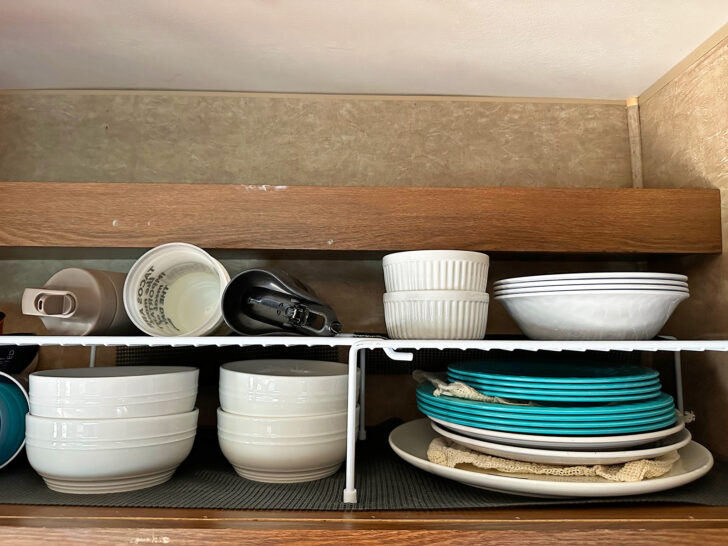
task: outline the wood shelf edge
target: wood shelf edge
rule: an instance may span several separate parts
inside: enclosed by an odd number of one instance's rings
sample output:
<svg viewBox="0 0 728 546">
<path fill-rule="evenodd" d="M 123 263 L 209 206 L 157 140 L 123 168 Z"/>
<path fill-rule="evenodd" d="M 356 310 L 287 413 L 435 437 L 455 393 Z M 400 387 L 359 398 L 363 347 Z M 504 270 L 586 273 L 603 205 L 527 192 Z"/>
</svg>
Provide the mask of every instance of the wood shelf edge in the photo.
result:
<svg viewBox="0 0 728 546">
<path fill-rule="evenodd" d="M 148 247 L 180 239 L 206 248 L 248 249 L 389 251 L 434 248 L 452 248 L 497 252 L 585 254 L 708 254 L 722 252 L 720 194 L 716 189 L 544 188 L 470 187 L 341 187 L 263 186 L 219 184 L 165 184 L 26 182 L 0 182 L 0 195 L 5 209 L 0 227 L 0 247 Z M 39 198 L 48 205 L 38 209 Z"/>
<path fill-rule="evenodd" d="M 677 529 L 704 528 L 728 529 L 728 507 L 714 507 L 694 505 L 628 505 L 594 505 L 575 507 L 523 507 L 488 509 L 422 511 L 290 511 L 126 508 L 18 505 L 0 505 L 0 527 L 90 528 L 245 529 L 269 530 L 282 529 L 335 530 L 441 529 L 544 530 L 561 528 L 578 529 L 602 529 L 673 528 Z"/>
</svg>

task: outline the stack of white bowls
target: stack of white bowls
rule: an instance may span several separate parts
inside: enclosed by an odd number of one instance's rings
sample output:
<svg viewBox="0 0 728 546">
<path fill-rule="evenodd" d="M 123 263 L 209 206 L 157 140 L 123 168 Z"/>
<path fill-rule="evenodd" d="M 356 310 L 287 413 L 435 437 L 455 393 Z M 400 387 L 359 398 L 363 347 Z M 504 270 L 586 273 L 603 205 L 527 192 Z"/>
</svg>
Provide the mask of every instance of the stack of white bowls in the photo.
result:
<svg viewBox="0 0 728 546">
<path fill-rule="evenodd" d="M 222 452 L 240 476 L 255 481 L 274 483 L 289 483 L 311 481 L 329 476 L 336 472 L 346 457 L 348 365 L 333 362 L 284 359 L 286 360 L 255 360 L 227 363 L 221 367 L 219 389 L 221 407 L 218 411 L 218 438 Z"/>
<path fill-rule="evenodd" d="M 43 478 L 49 488 L 59 492 L 80 494 L 109 493 L 136 490 L 160 484 L 170 479 L 176 469 L 190 453 L 196 433 L 198 411 L 195 407 L 199 369 L 190 367 L 131 366 L 126 367 L 74 368 L 36 372 L 30 376 L 30 412 L 26 417 L 26 451 L 30 464 Z"/>
<path fill-rule="evenodd" d="M 436 251 L 416 251 L 395 253 L 384 256 L 383 263 L 386 291 L 383 298 L 387 332 L 391 339 L 483 339 L 486 329 L 489 299 L 486 289 L 489 264 L 489 257 L 485 254 L 467 251 L 440 250 Z"/>
<path fill-rule="evenodd" d="M 687 277 L 683 275 L 663 273 L 616 272 L 612 273 L 589 273 L 533 276 L 505 279 L 494 283 L 494 299 L 500 302 L 521 329 L 529 338 L 543 340 L 648 340 L 656 336 L 679 304 L 689 297 Z"/>
</svg>

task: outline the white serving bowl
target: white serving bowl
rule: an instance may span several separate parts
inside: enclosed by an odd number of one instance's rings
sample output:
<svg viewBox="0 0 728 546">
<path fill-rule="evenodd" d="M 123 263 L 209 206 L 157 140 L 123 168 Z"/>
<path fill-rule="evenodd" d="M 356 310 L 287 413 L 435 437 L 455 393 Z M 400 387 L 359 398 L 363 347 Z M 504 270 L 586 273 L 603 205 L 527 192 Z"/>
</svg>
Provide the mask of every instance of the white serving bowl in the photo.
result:
<svg viewBox="0 0 728 546">
<path fill-rule="evenodd" d="M 593 279 L 586 278 L 582 279 L 545 281 L 519 282 L 515 282 L 497 281 L 494 285 L 494 290 L 507 289 L 520 289 L 533 287 L 537 287 L 587 285 L 600 285 L 604 284 L 617 285 L 632 285 L 636 286 L 651 285 L 660 285 L 669 288 L 688 288 L 688 283 L 683 281 L 666 280 L 655 278 L 645 278 L 641 279 L 627 278 L 611 278 Z"/>
<path fill-rule="evenodd" d="M 494 282 L 494 287 L 503 284 L 512 284 L 526 282 L 547 282 L 566 281 L 568 282 L 581 281 L 585 279 L 598 280 L 601 282 L 610 282 L 616 279 L 630 279 L 637 282 L 658 280 L 676 282 L 687 282 L 688 278 L 684 275 L 678 274 L 651 272 L 588 272 L 582 273 L 556 274 L 516 277 L 499 280 Z"/>
<path fill-rule="evenodd" d="M 53 418 L 92 419 L 139 418 L 190 412 L 195 404 L 199 372 L 198 368 L 178 366 L 119 366 L 115 367 L 73 368 L 41 371 L 30 375 L 30 413 L 37 416 Z"/>
<path fill-rule="evenodd" d="M 531 339 L 546 340 L 648 340 L 656 336 L 669 318 L 678 304 L 689 297 L 689 293 L 676 291 L 620 290 L 591 290 L 583 291 L 527 293 L 495 296 L 526 335 Z"/>
<path fill-rule="evenodd" d="M 688 287 L 648 284 L 594 284 L 590 285 L 574 284 L 572 285 L 566 285 L 535 287 L 515 288 L 503 288 L 499 287 L 494 290 L 494 295 L 500 295 L 526 293 L 557 292 L 579 291 L 602 290 L 626 290 L 673 291 L 689 293 Z"/>
<path fill-rule="evenodd" d="M 393 253 L 383 257 L 383 266 L 386 290 L 389 292 L 427 290 L 460 290 L 485 292 L 486 288 L 489 264 L 489 257 L 485 254 L 468 251 L 444 250 L 427 250 Z"/>
<path fill-rule="evenodd" d="M 483 339 L 486 329 L 488 311 L 489 297 L 487 293 L 450 290 L 436 291 L 410 291 L 385 293 L 383 297 L 386 327 L 389 337 L 393 339 Z"/>
<path fill-rule="evenodd" d="M 348 365 L 334 362 L 306 360 L 282 359 L 240 361 L 224 364 L 220 369 L 219 392 L 221 408 L 226 412 L 250 416 L 281 417 L 326 414 L 346 411 L 347 403 Z M 357 382 L 360 378 L 360 373 L 357 369 Z"/>
<path fill-rule="evenodd" d="M 222 452 L 240 476 L 250 480 L 272 483 L 292 483 L 310 481 L 327 477 L 336 472 L 346 457 L 346 413 L 336 415 L 332 422 L 323 416 L 269 420 L 270 430 L 266 432 L 265 419 L 255 419 L 229 414 L 218 408 L 218 439 Z M 241 430 L 250 431 L 241 433 L 235 432 Z"/>
<path fill-rule="evenodd" d="M 168 480 L 176 469 L 190 453 L 194 441 L 198 411 L 194 411 L 178 416 L 164 416 L 152 418 L 91 421 L 79 420 L 56 420 L 26 415 L 26 451 L 30 465 L 39 473 L 50 489 L 64 493 L 85 494 L 113 493 L 140 489 L 160 484 Z M 118 432 L 122 433 L 118 438 L 113 437 Z"/>
</svg>

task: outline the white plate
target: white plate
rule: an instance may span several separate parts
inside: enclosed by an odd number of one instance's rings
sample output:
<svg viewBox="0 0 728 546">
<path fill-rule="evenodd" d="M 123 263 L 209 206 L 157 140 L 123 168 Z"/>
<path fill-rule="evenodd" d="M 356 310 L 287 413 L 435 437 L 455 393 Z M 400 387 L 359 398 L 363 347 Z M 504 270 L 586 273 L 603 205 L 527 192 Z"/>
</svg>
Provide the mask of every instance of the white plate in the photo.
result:
<svg viewBox="0 0 728 546">
<path fill-rule="evenodd" d="M 585 279 L 658 279 L 687 282 L 687 276 L 679 274 L 644 272 L 607 272 L 605 273 L 583 273 L 561 274 L 527 276 L 503 279 L 495 282 L 494 286 L 506 283 L 536 282 L 557 281 L 571 281 Z"/>
<path fill-rule="evenodd" d="M 543 497 L 611 497 L 648 494 L 678 487 L 691 482 L 705 475 L 713 467 L 713 458 L 709 451 L 699 444 L 692 442 L 678 451 L 681 457 L 673 466 L 670 472 L 660 477 L 637 482 L 601 482 L 551 481 L 542 476 L 519 475 L 515 477 L 503 474 L 489 474 L 447 467 L 430 462 L 426 455 L 429 444 L 438 435 L 432 429 L 427 419 L 422 419 L 403 424 L 393 430 L 389 437 L 389 443 L 396 454 L 409 463 L 427 472 L 474 487 L 512 494 Z"/>
<path fill-rule="evenodd" d="M 475 451 L 503 458 L 536 463 L 553 464 L 585 465 L 604 464 L 618 464 L 635 460 L 657 457 L 683 447 L 689 443 L 692 435 L 685 429 L 659 442 L 635 450 L 621 451 L 565 451 L 518 447 L 472 439 L 450 431 L 432 422 L 431 426 L 437 433 Z"/>
<path fill-rule="evenodd" d="M 666 280 L 654 278 L 600 278 L 598 279 L 588 278 L 579 279 L 547 281 L 515 282 L 507 282 L 507 280 L 497 281 L 493 284 L 495 289 L 518 288 L 554 286 L 589 285 L 597 285 L 606 283 L 611 284 L 627 284 L 642 285 L 646 284 L 657 285 L 663 285 L 669 287 L 677 287 L 688 288 L 688 283 L 683 281 L 671 280 Z"/>
<path fill-rule="evenodd" d="M 458 432 L 473 439 L 516 446 L 545 449 L 566 449 L 576 451 L 588 451 L 618 449 L 650 443 L 670 436 L 684 429 L 684 419 L 678 413 L 677 418 L 677 424 L 670 428 L 643 433 L 606 436 L 559 436 L 526 434 L 505 432 L 478 428 L 452 423 L 436 418 L 430 418 L 435 422 L 450 430 Z"/>
<path fill-rule="evenodd" d="M 538 287 L 529 287 L 521 288 L 518 284 L 505 287 L 500 286 L 494 289 L 494 295 L 516 294 L 521 293 L 553 292 L 574 291 L 605 290 L 624 290 L 675 291 L 689 293 L 689 288 L 670 285 L 648 284 L 594 284 L 546 285 Z"/>
</svg>

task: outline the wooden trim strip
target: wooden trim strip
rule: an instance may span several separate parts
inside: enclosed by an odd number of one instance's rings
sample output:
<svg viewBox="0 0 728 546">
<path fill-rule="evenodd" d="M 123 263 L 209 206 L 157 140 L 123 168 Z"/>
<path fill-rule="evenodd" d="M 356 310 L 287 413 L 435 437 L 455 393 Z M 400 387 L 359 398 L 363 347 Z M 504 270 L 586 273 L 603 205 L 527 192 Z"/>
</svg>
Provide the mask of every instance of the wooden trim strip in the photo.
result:
<svg viewBox="0 0 728 546">
<path fill-rule="evenodd" d="M 561 524 L 573 529 L 686 528 L 728 528 L 728 507 L 715 507 L 688 505 L 593 506 L 579 507 L 529 507 L 436 511 L 376 511 L 356 512 L 221 510 L 118 508 L 15 505 L 0 505 L 0 528 L 7 526 L 83 527 L 149 528 L 153 527 L 178 528 L 337 529 L 474 529 L 478 528 L 503 529 L 524 529 L 544 528 Z"/>
<path fill-rule="evenodd" d="M 614 530 L 609 529 L 575 530 L 556 524 L 540 530 L 458 530 L 454 535 L 452 530 L 431 530 L 427 529 L 409 530 L 300 530 L 296 529 L 278 530 L 172 529 L 159 528 L 155 529 L 44 529 L 38 528 L 0 529 L 0 537 L 5 543 L 17 546 L 57 544 L 73 544 L 79 546 L 98 546 L 108 544 L 175 544 L 179 545 L 220 544 L 250 545 L 265 544 L 328 545 L 352 544 L 401 545 L 421 544 L 462 545 L 474 544 L 543 545 L 584 544 L 610 546 L 614 544 L 649 545 L 660 543 L 704 546 L 725 544 L 728 533 L 723 529 L 650 529 Z"/>
<path fill-rule="evenodd" d="M 722 244 L 719 190 L 708 189 L 586 189 L 478 187 L 474 188 L 261 186 L 200 184 L 74 183 L 0 182 L 4 213 L 0 228 L 0 247 L 152 247 L 169 241 L 186 241 L 206 248 L 243 249 L 357 250 L 462 249 L 499 252 L 653 254 L 720 253 Z"/>
<path fill-rule="evenodd" d="M 653 84 L 639 95 L 639 102 L 645 102 L 654 96 L 663 88 L 678 77 L 705 56 L 728 39 L 728 23 L 727 23 L 661 77 Z"/>
<path fill-rule="evenodd" d="M 126 95 L 141 96 L 145 95 L 162 96 L 242 97 L 280 99 L 321 100 L 357 100 L 439 102 L 485 102 L 518 103 L 573 104 L 600 104 L 624 106 L 625 100 L 574 98 L 542 97 L 510 97 L 488 96 L 446 95 L 397 95 L 363 94 L 287 93 L 263 92 L 208 91 L 160 90 L 120 90 L 102 89 L 94 90 L 72 89 L 6 89 L 0 91 L 0 95 Z"/>
<path fill-rule="evenodd" d="M 641 130 L 638 98 L 632 97 L 627 100 L 627 116 L 629 137 L 631 166 L 632 172 L 632 188 L 643 188 L 643 182 L 642 160 L 641 141 Z"/>
</svg>

